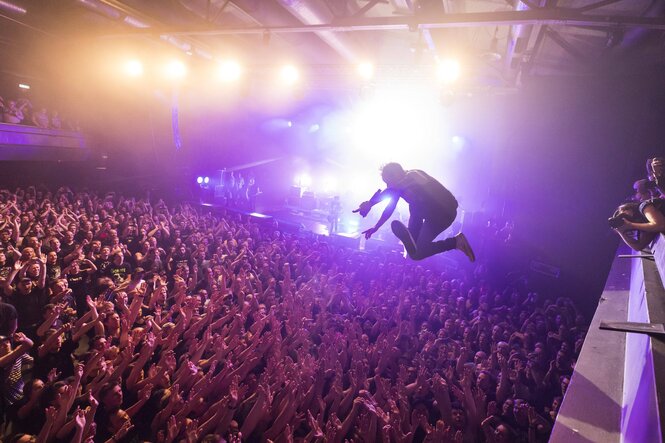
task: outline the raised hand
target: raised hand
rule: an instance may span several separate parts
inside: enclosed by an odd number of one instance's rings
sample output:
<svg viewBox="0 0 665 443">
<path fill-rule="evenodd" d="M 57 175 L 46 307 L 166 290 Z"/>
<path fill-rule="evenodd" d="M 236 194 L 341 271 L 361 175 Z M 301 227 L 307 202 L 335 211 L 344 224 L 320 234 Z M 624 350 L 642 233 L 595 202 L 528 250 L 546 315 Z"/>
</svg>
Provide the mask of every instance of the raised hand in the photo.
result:
<svg viewBox="0 0 665 443">
<path fill-rule="evenodd" d="M 61 373 L 61 372 L 58 371 L 57 368 L 52 368 L 49 372 L 47 376 L 47 381 L 48 383 L 52 383 L 54 382 L 60 377 Z"/>
<path fill-rule="evenodd" d="M 147 383 L 140 391 L 138 396 L 140 400 L 144 400 L 145 401 L 149 400 L 152 393 L 153 386 L 151 383 Z"/>
<path fill-rule="evenodd" d="M 171 442 L 175 440 L 180 430 L 180 426 L 176 419 L 175 415 L 171 415 L 168 420 L 167 423 L 167 441 Z"/>
<path fill-rule="evenodd" d="M 307 413 L 307 417 L 308 423 L 313 432 L 314 436 L 314 438 L 323 438 L 323 432 L 320 426 L 318 421 L 312 415 L 310 410 L 308 410 Z"/>
<path fill-rule="evenodd" d="M 488 403 L 487 410 L 487 415 L 488 417 L 496 415 L 498 415 L 498 409 L 496 401 L 491 401 Z"/>
<path fill-rule="evenodd" d="M 85 411 L 81 410 L 78 410 L 74 418 L 75 420 L 75 424 L 78 429 L 82 429 L 85 427 L 86 423 Z"/>
</svg>

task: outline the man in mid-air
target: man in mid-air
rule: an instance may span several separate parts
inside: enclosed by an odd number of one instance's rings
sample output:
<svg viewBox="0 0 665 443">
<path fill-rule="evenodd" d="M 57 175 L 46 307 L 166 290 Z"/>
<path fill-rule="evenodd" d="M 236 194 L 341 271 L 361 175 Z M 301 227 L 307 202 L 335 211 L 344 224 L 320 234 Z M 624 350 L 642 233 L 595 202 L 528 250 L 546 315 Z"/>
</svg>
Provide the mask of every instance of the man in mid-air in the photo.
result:
<svg viewBox="0 0 665 443">
<path fill-rule="evenodd" d="M 410 215 L 408 227 L 396 219 L 391 224 L 391 229 L 403 244 L 409 257 L 415 260 L 420 260 L 448 250 L 457 249 L 464 253 L 471 262 L 475 261 L 475 254 L 463 233 L 441 241 L 434 241 L 437 236 L 451 225 L 456 218 L 458 203 L 453 194 L 434 178 L 420 170 L 404 170 L 399 163 L 388 163 L 381 168 L 381 175 L 388 188 L 376 192 L 371 199 L 362 203 L 353 212 L 365 217 L 374 205 L 388 198 L 389 202 L 375 226 L 363 232 L 367 240 L 392 216 L 400 197 L 409 204 Z"/>
</svg>

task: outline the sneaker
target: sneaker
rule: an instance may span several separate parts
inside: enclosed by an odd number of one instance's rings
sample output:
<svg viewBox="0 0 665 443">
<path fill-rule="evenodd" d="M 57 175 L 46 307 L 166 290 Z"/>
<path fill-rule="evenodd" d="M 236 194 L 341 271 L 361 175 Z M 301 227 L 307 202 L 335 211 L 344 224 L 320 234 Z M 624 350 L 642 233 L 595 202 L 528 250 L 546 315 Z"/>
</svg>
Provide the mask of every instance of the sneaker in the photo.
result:
<svg viewBox="0 0 665 443">
<path fill-rule="evenodd" d="M 462 252 L 468 257 L 471 262 L 475 262 L 475 255 L 466 237 L 462 232 L 455 237 L 456 241 L 456 248 Z"/>
<path fill-rule="evenodd" d="M 416 251 L 416 246 L 414 241 L 407 227 L 399 221 L 395 220 L 391 224 L 391 229 L 394 234 L 403 244 L 406 251 L 409 256 L 413 256 Z"/>
</svg>

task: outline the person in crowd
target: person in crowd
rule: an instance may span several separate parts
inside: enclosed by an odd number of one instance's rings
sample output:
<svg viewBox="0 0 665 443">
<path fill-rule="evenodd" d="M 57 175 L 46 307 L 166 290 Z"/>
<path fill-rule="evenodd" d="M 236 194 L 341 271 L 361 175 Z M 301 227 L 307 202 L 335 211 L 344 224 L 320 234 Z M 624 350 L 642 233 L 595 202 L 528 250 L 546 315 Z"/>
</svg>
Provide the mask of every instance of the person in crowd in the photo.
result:
<svg viewBox="0 0 665 443">
<path fill-rule="evenodd" d="M 59 113 L 56 109 L 51 111 L 50 122 L 50 128 L 53 129 L 58 130 L 62 129 L 62 121 L 60 117 Z"/>
<path fill-rule="evenodd" d="M 328 217 L 329 225 L 329 233 L 332 234 L 337 232 L 339 219 L 341 212 L 342 207 L 340 201 L 339 196 L 334 196 L 332 200 L 329 205 Z"/>
<path fill-rule="evenodd" d="M 613 215 L 613 219 L 617 220 L 621 223 L 613 229 L 628 246 L 637 251 L 641 251 L 651 244 L 659 233 L 665 233 L 665 199 L 660 198 L 659 182 L 662 186 L 663 168 L 663 161 L 660 157 L 647 160 L 648 180 L 638 180 L 634 186 L 636 193 L 633 201 L 620 205 Z"/>
<path fill-rule="evenodd" d="M 372 207 L 385 199 L 390 199 L 376 225 L 363 232 L 367 240 L 393 215 L 400 197 L 409 204 L 410 215 L 408 227 L 396 219 L 391 224 L 391 228 L 396 237 L 402 242 L 410 258 L 420 260 L 453 249 L 461 250 L 471 261 L 475 261 L 475 255 L 464 234 L 460 234 L 442 241 L 434 241 L 436 237 L 450 226 L 456 218 L 458 203 L 453 194 L 434 178 L 420 170 L 405 171 L 399 163 L 388 163 L 381 168 L 381 175 L 388 188 L 376 193 L 371 199 L 360 204 L 359 208 L 353 211 L 364 217 L 369 213 Z"/>
<path fill-rule="evenodd" d="M 47 130 L 50 126 L 50 122 L 48 113 L 45 107 L 33 113 L 32 117 L 32 121 L 33 125 Z"/>
<path fill-rule="evenodd" d="M 472 272 L 449 268 L 443 263 L 415 263 L 392 251 L 364 253 L 334 246 L 312 236 L 281 232 L 270 222 L 263 224 L 226 212 L 215 215 L 182 202 L 173 206 L 117 195 L 108 196 L 62 188 L 54 192 L 32 188 L 0 192 L 0 204 L 11 204 L 10 215 L 23 235 L 15 240 L 16 256 L 3 283 L 4 303 L 0 303 L 0 376 L 2 380 L 2 423 L 0 437 L 3 441 L 154 442 L 326 441 L 471 442 L 546 442 L 586 332 L 585 322 L 569 299 L 536 294 L 519 283 L 489 284 L 484 267 Z M 126 246 L 129 225 L 135 226 L 133 252 Z M 154 249 L 165 266 L 155 266 L 149 250 Z M 62 268 L 57 276 L 52 270 L 56 264 Z"/>
<path fill-rule="evenodd" d="M 3 111 L 3 122 L 11 124 L 21 124 L 24 120 L 24 110 L 28 104 L 27 102 L 23 102 L 22 104 L 18 104 L 15 100 L 9 100 Z"/>
</svg>

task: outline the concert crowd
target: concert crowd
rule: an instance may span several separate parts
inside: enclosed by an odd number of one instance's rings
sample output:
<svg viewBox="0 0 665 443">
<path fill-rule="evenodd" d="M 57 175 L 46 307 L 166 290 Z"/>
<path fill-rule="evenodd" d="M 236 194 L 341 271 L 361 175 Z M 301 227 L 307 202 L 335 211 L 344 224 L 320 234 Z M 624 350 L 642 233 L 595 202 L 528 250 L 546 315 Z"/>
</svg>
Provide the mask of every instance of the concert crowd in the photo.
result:
<svg viewBox="0 0 665 443">
<path fill-rule="evenodd" d="M 484 265 L 469 270 L 448 268 L 431 260 L 414 263 L 391 251 L 364 252 L 342 247 L 324 237 L 282 231 L 274 221 L 257 221 L 240 214 L 191 205 L 61 188 L 53 190 L 32 187 L 0 192 L 0 355 L 1 417 L 0 440 L 8 442 L 224 442 L 270 442 L 547 442 L 586 332 L 586 323 L 569 298 L 544 297 L 522 284 L 490 285 Z"/>
</svg>

